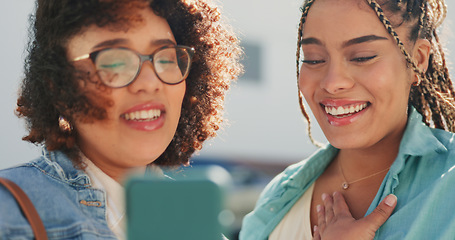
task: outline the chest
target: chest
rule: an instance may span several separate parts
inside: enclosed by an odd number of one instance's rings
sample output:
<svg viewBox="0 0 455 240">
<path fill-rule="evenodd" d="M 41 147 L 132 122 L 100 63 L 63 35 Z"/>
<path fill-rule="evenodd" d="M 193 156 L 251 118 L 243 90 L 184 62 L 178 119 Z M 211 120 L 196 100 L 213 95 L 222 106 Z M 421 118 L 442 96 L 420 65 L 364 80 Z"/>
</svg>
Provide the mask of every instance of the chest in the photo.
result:
<svg viewBox="0 0 455 240">
<path fill-rule="evenodd" d="M 311 204 L 310 215 L 310 219 L 312 226 L 317 225 L 318 220 L 316 211 L 318 204 L 323 206 L 322 195 L 324 193 L 331 195 L 336 191 L 342 193 L 352 215 L 356 219 L 360 219 L 365 215 L 369 208 L 377 193 L 385 175 L 381 176 L 350 184 L 348 189 L 343 189 L 342 185 L 344 181 L 339 175 L 328 172 L 324 172 L 315 183 Z"/>
</svg>

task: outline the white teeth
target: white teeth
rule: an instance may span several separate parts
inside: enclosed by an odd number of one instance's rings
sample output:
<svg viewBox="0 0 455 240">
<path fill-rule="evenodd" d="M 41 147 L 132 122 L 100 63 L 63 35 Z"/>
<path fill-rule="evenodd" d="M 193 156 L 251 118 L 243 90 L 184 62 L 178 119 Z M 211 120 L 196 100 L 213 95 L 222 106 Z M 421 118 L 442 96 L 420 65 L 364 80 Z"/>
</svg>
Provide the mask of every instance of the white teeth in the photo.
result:
<svg viewBox="0 0 455 240">
<path fill-rule="evenodd" d="M 328 106 L 325 106 L 325 109 L 326 113 L 327 113 L 334 116 L 338 116 L 342 115 L 351 114 L 358 112 L 366 108 L 368 104 L 366 103 L 358 105 L 343 106 L 335 107 Z"/>
<path fill-rule="evenodd" d="M 156 109 L 153 109 L 149 110 L 144 110 L 133 112 L 128 113 L 124 114 L 124 118 L 127 120 L 144 121 L 151 121 L 156 119 L 160 117 L 161 113 L 161 110 Z"/>
<path fill-rule="evenodd" d="M 340 115 L 344 114 L 344 110 L 341 106 L 339 107 L 338 107 L 336 112 L 337 114 L 335 115 Z"/>
</svg>

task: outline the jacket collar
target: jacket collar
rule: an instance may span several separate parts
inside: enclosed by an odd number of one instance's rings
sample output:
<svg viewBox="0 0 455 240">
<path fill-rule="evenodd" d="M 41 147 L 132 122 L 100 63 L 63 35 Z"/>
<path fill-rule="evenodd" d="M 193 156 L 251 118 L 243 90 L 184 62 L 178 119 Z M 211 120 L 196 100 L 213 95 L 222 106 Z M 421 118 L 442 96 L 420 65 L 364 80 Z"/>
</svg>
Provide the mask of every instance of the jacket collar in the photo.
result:
<svg viewBox="0 0 455 240">
<path fill-rule="evenodd" d="M 447 152 L 447 149 L 441 141 L 436 137 L 434 135 L 431 129 L 422 122 L 422 117 L 417 111 L 414 107 L 410 107 L 410 112 L 405 132 L 401 141 L 400 146 L 399 154 L 405 155 L 420 156 L 435 152 Z"/>
<path fill-rule="evenodd" d="M 283 187 L 301 189 L 302 187 L 306 188 L 305 184 L 312 183 L 316 179 L 322 174 L 324 170 L 337 154 L 339 150 L 328 143 L 326 146 L 318 150 L 306 160 L 300 162 L 289 167 L 286 171 L 282 173 L 284 175 L 283 178 L 288 180 L 283 181 L 282 184 Z"/>
<path fill-rule="evenodd" d="M 42 152 L 41 160 L 33 163 L 35 165 L 45 173 L 55 178 L 68 183 L 68 184 L 79 187 L 90 187 L 91 185 L 90 180 L 87 174 L 83 170 L 75 168 L 72 161 L 62 152 L 58 151 L 49 151 L 43 147 Z"/>
<path fill-rule="evenodd" d="M 420 115 L 414 107 L 409 107 L 409 116 L 406 128 L 400 144 L 399 151 L 397 157 L 395 161 L 392 165 L 390 171 L 394 179 L 398 180 L 398 175 L 403 169 L 407 160 L 410 159 L 422 159 L 420 158 L 408 158 L 411 156 L 423 156 L 431 154 L 447 152 L 448 150 L 440 140 L 433 134 L 433 130 L 422 122 L 422 115 Z M 424 158 L 430 160 L 433 158 Z"/>
</svg>

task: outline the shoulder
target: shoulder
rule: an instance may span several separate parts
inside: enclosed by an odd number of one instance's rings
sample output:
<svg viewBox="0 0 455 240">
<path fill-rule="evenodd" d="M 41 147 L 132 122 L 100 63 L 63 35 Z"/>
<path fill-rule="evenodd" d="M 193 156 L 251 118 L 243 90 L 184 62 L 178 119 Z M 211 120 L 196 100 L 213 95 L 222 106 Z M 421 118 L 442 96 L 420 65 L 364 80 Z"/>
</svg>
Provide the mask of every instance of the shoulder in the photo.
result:
<svg viewBox="0 0 455 240">
<path fill-rule="evenodd" d="M 83 185 L 78 183 L 80 178 L 73 179 L 68 171 L 60 171 L 65 168 L 53 161 L 47 161 L 45 157 L 41 157 L 33 161 L 19 166 L 6 169 L 0 171 L 0 177 L 6 178 L 15 183 L 25 192 L 33 204 L 44 224 L 49 237 L 53 239 L 96 239 L 100 238 L 107 239 L 115 239 L 114 235 L 109 229 L 104 219 L 105 213 L 105 203 L 104 192 Z M 0 239 L 14 239 L 19 236 L 26 239 L 33 239 L 33 234 L 28 222 L 23 215 L 18 204 L 11 193 L 4 188 L 0 186 L 0 198 L 2 201 L 0 205 Z M 92 205 L 87 205 L 86 202 L 95 202 L 100 204 Z"/>
<path fill-rule="evenodd" d="M 259 200 L 258 205 L 262 199 L 269 197 L 273 195 L 278 195 L 282 194 L 286 190 L 296 188 L 302 189 L 306 189 L 307 185 L 311 183 L 320 175 L 336 154 L 339 151 L 330 145 L 325 146 L 325 147 L 318 150 L 307 158 L 301 161 L 296 163 L 289 166 L 282 172 L 275 177 L 266 187 L 262 193 Z"/>
<path fill-rule="evenodd" d="M 277 213 L 283 208 L 288 200 L 282 197 L 287 191 L 287 185 L 295 175 L 301 171 L 308 161 L 307 159 L 288 167 L 274 178 L 265 188 L 262 192 L 257 202 L 253 211 L 246 216 L 243 221 L 240 236 L 241 239 L 255 240 L 258 239 L 266 239 L 270 229 L 271 231 L 270 223 L 277 217 Z"/>
<path fill-rule="evenodd" d="M 36 166 L 36 162 L 41 160 L 38 158 L 34 160 L 17 166 L 16 166 L 0 170 L 0 177 L 5 178 L 15 183 L 21 187 L 27 188 L 27 185 L 32 185 L 44 177 L 43 173 Z"/>
<path fill-rule="evenodd" d="M 65 167 L 64 165 L 66 160 L 61 157 L 52 159 L 46 157 L 46 154 L 55 154 L 51 152 L 52 153 L 47 153 L 29 162 L 13 167 L 1 170 L 0 171 L 0 177 L 10 180 L 20 187 L 32 201 L 40 206 L 55 201 L 61 201 L 67 198 L 62 198 L 62 194 L 76 194 L 76 192 L 89 188 L 90 186 L 88 177 L 84 174 L 71 174 L 74 172 L 81 172 L 73 167 Z M 4 188 L 0 188 L 0 196 L 4 197 L 12 195 Z"/>
<path fill-rule="evenodd" d="M 286 213 L 306 190 L 317 178 L 323 171 L 333 158 L 337 151 L 331 145 L 319 150 L 308 158 L 304 160 L 289 166 L 283 172 L 278 175 L 269 183 L 261 194 L 256 204 L 255 209 L 244 218 L 240 235 L 241 239 L 267 239 L 268 234 L 272 231 Z"/>
<path fill-rule="evenodd" d="M 19 186 L 32 201 L 34 204 L 43 198 L 47 193 L 53 189 L 53 180 L 43 171 L 36 165 L 43 159 L 38 158 L 34 160 L 14 167 L 0 170 L 0 177 L 8 180 Z M 9 213 L 14 210 L 18 208 L 18 206 L 12 195 L 4 186 L 0 186 L 0 199 L 2 199 L 2 204 L 0 204 L 0 214 Z M 14 214 L 4 214 L 7 215 L 16 215 Z"/>
<path fill-rule="evenodd" d="M 259 198 L 258 205 L 263 201 L 264 201 L 272 196 L 281 195 L 285 190 L 287 185 L 294 180 L 298 176 L 303 173 L 305 165 L 308 163 L 309 159 L 306 159 L 294 164 L 289 166 L 283 171 L 273 178 L 266 186 L 262 192 Z"/>
<path fill-rule="evenodd" d="M 0 198 L 2 202 L 0 205 L 0 229 L 0 239 L 6 239 L 13 238 L 16 236 L 21 236 L 26 239 L 33 239 L 33 233 L 31 230 L 27 221 L 23 215 L 19 206 L 12 194 L 5 186 L 0 185 Z M 40 189 L 42 185 L 43 174 L 38 169 L 33 166 L 33 161 L 2 170 L 0 170 L 0 177 L 9 180 L 20 187 L 30 199 L 34 198 L 34 189 Z M 36 205 L 36 201 L 31 200 L 33 204 Z"/>
</svg>

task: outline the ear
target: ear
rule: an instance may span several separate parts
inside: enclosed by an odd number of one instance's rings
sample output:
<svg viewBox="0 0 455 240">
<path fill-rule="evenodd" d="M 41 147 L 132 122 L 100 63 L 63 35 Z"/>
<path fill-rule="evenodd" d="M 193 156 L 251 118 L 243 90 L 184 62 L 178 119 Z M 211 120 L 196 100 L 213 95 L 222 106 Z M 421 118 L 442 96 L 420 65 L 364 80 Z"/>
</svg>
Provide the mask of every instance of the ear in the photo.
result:
<svg viewBox="0 0 455 240">
<path fill-rule="evenodd" d="M 418 39 L 415 44 L 413 50 L 412 55 L 415 62 L 417 66 L 422 72 L 426 72 L 427 68 L 428 69 L 430 53 L 431 51 L 431 45 L 429 41 L 425 39 Z M 416 80 L 417 82 L 417 76 L 415 76 Z"/>
</svg>

